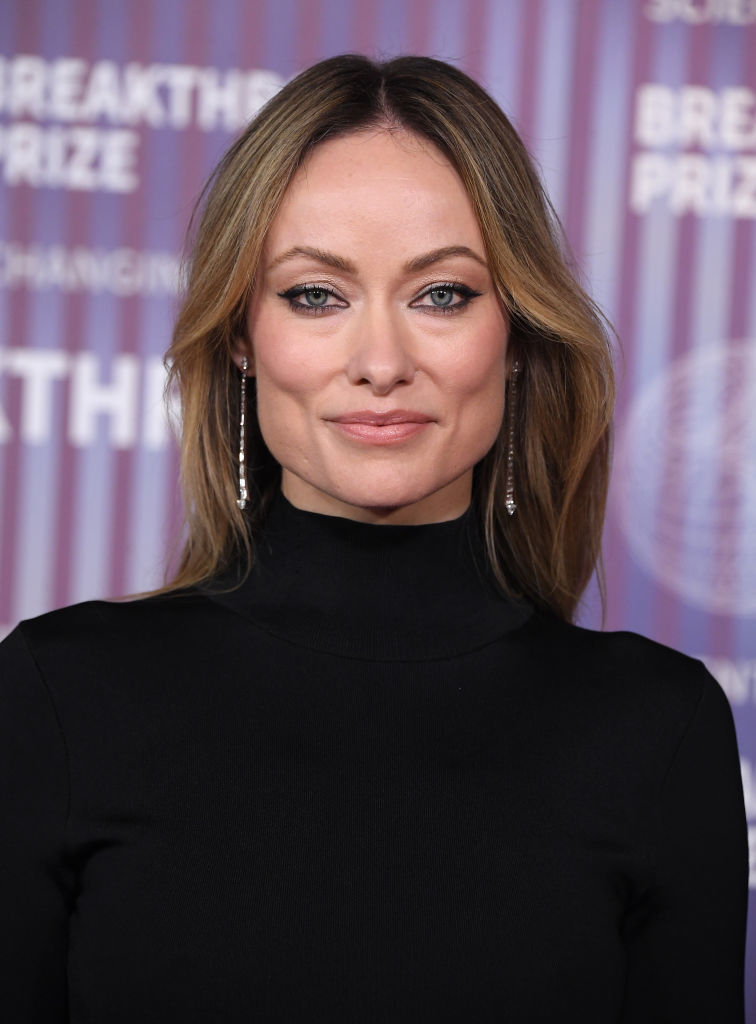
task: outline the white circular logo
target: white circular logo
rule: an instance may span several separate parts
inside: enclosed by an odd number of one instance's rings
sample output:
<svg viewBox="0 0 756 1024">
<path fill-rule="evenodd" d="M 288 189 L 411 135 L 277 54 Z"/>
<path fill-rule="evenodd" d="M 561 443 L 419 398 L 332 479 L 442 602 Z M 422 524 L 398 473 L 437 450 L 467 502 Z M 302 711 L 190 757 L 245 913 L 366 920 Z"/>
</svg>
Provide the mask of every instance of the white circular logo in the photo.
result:
<svg viewBox="0 0 756 1024">
<path fill-rule="evenodd" d="M 756 615 L 756 339 L 718 345 L 677 360 L 640 392 L 633 402 L 618 439 L 614 469 L 613 493 L 620 522 L 634 555 L 654 577 L 680 595 L 686 602 L 720 614 Z"/>
</svg>

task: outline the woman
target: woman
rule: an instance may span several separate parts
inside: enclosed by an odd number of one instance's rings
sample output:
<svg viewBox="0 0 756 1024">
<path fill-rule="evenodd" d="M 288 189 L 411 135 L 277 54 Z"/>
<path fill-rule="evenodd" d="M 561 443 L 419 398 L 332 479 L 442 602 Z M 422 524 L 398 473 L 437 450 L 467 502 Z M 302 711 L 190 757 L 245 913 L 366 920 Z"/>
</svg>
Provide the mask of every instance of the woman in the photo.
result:
<svg viewBox="0 0 756 1024">
<path fill-rule="evenodd" d="M 3 646 L 6 837 L 4 993 L 17 1021 L 619 1021 L 740 1022 L 746 887 L 745 823 L 732 718 L 722 691 L 699 663 L 635 635 L 586 632 L 570 623 L 596 562 L 606 488 L 613 379 L 603 320 L 566 267 L 553 217 L 522 144 L 494 102 L 464 74 L 433 59 L 401 58 L 382 65 L 347 55 L 325 61 L 294 79 L 268 104 L 220 164 L 204 200 L 170 357 L 183 402 L 183 465 L 189 535 L 178 576 L 164 593 L 125 604 L 88 603 L 22 624 Z"/>
</svg>

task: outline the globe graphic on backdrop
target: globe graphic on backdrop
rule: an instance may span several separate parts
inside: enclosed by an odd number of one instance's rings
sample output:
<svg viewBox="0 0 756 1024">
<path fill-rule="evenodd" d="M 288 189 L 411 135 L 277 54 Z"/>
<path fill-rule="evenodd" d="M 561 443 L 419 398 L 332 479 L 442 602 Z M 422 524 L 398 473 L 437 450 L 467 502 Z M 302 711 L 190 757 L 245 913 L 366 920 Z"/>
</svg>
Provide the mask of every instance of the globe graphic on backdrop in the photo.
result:
<svg viewBox="0 0 756 1024">
<path fill-rule="evenodd" d="M 678 359 L 637 394 L 619 431 L 613 472 L 615 505 L 623 532 L 635 557 L 653 577 L 690 604 L 718 614 L 756 616 L 756 339 L 713 346 Z"/>
</svg>

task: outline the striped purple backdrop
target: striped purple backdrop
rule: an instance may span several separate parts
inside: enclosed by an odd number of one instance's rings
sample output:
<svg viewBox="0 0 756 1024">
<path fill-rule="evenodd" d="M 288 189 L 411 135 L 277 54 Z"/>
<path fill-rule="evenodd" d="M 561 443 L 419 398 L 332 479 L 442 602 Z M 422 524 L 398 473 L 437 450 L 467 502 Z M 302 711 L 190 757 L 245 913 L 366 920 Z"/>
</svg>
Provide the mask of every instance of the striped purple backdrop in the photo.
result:
<svg viewBox="0 0 756 1024">
<path fill-rule="evenodd" d="M 384 57 L 413 51 L 452 61 L 479 80 L 509 113 L 537 160 L 587 283 L 622 339 L 615 470 L 605 538 L 608 589 L 607 628 L 631 628 L 706 660 L 731 698 L 740 740 L 752 849 L 751 885 L 756 887 L 756 124 L 756 3 L 748 0 L 341 0 L 5 0 L 0 6 L 0 636 L 20 619 L 70 602 L 143 590 L 159 583 L 178 538 L 180 515 L 175 453 L 160 412 L 161 356 L 168 342 L 174 310 L 176 261 L 194 198 L 237 127 L 223 85 L 235 68 L 253 85 L 246 113 L 288 77 L 318 59 L 348 50 Z M 128 66 L 172 68 L 174 87 L 129 122 L 104 106 L 95 119 L 75 107 L 75 93 L 104 62 L 113 70 L 96 72 L 123 81 Z M 102 148 L 109 133 L 122 131 L 131 160 L 120 178 L 60 171 L 61 179 L 48 182 L 43 158 L 60 134 L 86 127 Z M 68 103 L 35 93 L 35 76 L 66 75 L 61 58 L 80 58 Z M 750 1020 L 756 1024 L 756 946 L 752 939 L 747 979 Z M 585 603 L 584 623 L 600 621 L 595 587 Z"/>
</svg>

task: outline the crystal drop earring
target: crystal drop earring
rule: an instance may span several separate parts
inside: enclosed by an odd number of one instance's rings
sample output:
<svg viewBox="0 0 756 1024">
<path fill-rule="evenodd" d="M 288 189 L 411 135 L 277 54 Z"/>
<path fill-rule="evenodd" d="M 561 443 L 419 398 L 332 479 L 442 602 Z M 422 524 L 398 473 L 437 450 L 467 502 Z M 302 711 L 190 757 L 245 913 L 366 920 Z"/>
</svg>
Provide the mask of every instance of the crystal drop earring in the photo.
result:
<svg viewBox="0 0 756 1024">
<path fill-rule="evenodd" d="M 246 387 L 248 362 L 247 357 L 243 356 L 241 362 L 240 411 L 239 440 L 239 497 L 236 504 L 240 510 L 244 510 L 247 504 L 248 494 L 246 472 Z"/>
<path fill-rule="evenodd" d="M 515 410 L 516 386 L 520 368 L 518 361 L 514 361 L 511 371 L 508 390 L 507 403 L 507 418 L 508 426 L 505 495 L 505 505 L 507 512 L 510 516 L 515 514 L 517 507 L 514 492 L 514 465 Z"/>
</svg>

